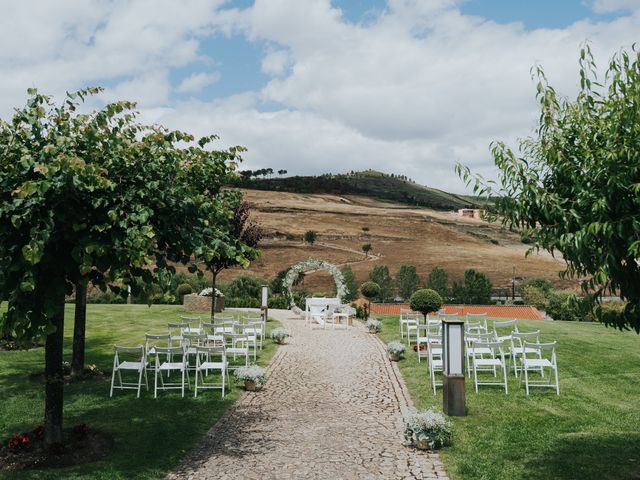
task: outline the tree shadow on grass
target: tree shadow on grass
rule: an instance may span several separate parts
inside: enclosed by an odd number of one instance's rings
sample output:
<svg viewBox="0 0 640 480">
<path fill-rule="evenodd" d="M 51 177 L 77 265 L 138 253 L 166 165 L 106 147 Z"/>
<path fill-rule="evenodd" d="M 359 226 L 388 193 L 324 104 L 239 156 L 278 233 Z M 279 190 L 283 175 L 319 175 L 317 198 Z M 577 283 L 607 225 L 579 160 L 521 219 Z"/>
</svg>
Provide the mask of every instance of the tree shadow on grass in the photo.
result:
<svg viewBox="0 0 640 480">
<path fill-rule="evenodd" d="M 530 473 L 526 478 L 535 479 L 546 479 L 571 480 L 575 479 L 588 480 L 616 480 L 620 479 L 631 480 L 640 480 L 640 433 L 630 432 L 625 432 L 606 434 L 584 432 L 574 434 L 562 435 L 546 453 L 527 463 L 526 470 Z"/>
</svg>

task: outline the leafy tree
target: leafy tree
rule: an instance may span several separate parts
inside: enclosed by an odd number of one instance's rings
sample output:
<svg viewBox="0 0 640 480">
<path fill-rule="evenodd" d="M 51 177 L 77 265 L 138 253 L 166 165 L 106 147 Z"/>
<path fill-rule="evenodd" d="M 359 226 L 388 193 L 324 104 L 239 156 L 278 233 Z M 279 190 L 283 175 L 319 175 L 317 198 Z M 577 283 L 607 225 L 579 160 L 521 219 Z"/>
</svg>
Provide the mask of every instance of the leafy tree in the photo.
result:
<svg viewBox="0 0 640 480">
<path fill-rule="evenodd" d="M 420 283 L 420 279 L 417 273 L 415 265 L 402 265 L 399 270 L 396 276 L 396 283 L 399 294 L 403 299 L 408 299 L 416 290 Z"/>
<path fill-rule="evenodd" d="M 368 253 L 372 250 L 372 245 L 369 243 L 365 244 L 363 244 L 361 248 L 365 255 L 365 257 L 368 257 Z"/>
<path fill-rule="evenodd" d="M 411 296 L 409 302 L 411 309 L 422 313 L 426 324 L 426 319 L 427 315 L 433 312 L 437 312 L 441 307 L 443 303 L 443 299 L 436 291 L 429 289 L 421 289 L 414 292 Z"/>
<path fill-rule="evenodd" d="M 379 301 L 383 302 L 392 300 L 394 295 L 394 283 L 389 271 L 388 265 L 376 265 L 370 273 L 369 277 L 371 281 L 376 283 L 380 286 L 380 291 L 377 297 Z"/>
<path fill-rule="evenodd" d="M 63 382 L 62 359 L 65 296 L 70 294 L 74 284 L 91 282 L 102 290 L 120 291 L 118 283 L 131 284 L 139 277 L 144 287 L 153 283 L 160 272 L 170 270 L 169 261 L 187 263 L 196 255 L 210 260 L 216 252 L 211 248 L 219 234 L 217 226 L 228 214 L 217 195 L 230 180 L 240 148 L 218 151 L 207 149 L 214 136 L 206 137 L 193 144 L 193 137 L 186 133 L 138 124 L 131 102 L 112 103 L 97 111 L 81 114 L 76 111 L 86 97 L 100 90 L 93 88 L 66 95 L 65 101 L 57 105 L 51 99 L 30 88 L 26 106 L 16 111 L 10 123 L 0 121 L 0 301 L 8 301 L 8 311 L 1 315 L 0 331 L 11 333 L 21 344 L 45 336 L 45 440 L 49 445 L 62 441 Z"/>
<path fill-rule="evenodd" d="M 622 50 L 611 59 L 602 83 L 597 81 L 595 64 L 588 46 L 581 49 L 579 62 L 581 90 L 575 100 L 560 98 L 547 81 L 541 67 L 537 68 L 537 96 L 540 106 L 540 115 L 535 137 L 522 141 L 517 152 L 502 143 L 495 143 L 492 148 L 495 163 L 500 171 L 499 181 L 491 184 L 476 176 L 474 191 L 483 195 L 492 195 L 495 200 L 494 218 L 506 226 L 520 230 L 531 239 L 533 248 L 560 252 L 567 265 L 562 277 L 586 278 L 582 288 L 596 300 L 609 291 L 618 292 L 621 298 L 628 301 L 621 315 L 607 315 L 604 321 L 621 329 L 633 327 L 640 334 L 640 227 L 640 134 L 637 127 L 640 108 L 640 54 L 635 48 L 630 52 Z M 474 181 L 469 169 L 458 166 L 458 172 L 469 182 Z M 601 316 L 602 310 L 598 306 L 595 313 Z"/>
<path fill-rule="evenodd" d="M 341 271 L 343 275 L 343 279 L 347 292 L 343 300 L 345 302 L 351 302 L 357 298 L 358 285 L 354 274 L 351 267 L 347 265 L 343 267 L 342 266 Z M 337 294 L 336 293 L 336 288 L 334 284 L 333 291 L 333 295 Z"/>
<path fill-rule="evenodd" d="M 248 275 L 239 275 L 230 283 L 221 287 L 226 296 L 231 297 L 249 297 L 259 299 L 261 298 L 261 287 L 267 283 L 264 279 Z"/>
<path fill-rule="evenodd" d="M 370 230 L 370 228 L 366 226 L 364 226 L 363 228 L 362 226 L 362 231 L 366 233 L 368 233 Z"/>
<path fill-rule="evenodd" d="M 304 241 L 312 245 L 314 244 L 317 238 L 317 232 L 312 230 L 310 230 L 304 233 Z"/>
<path fill-rule="evenodd" d="M 492 285 L 488 278 L 484 274 L 473 269 L 469 269 L 465 271 L 464 279 L 464 283 L 453 282 L 452 295 L 455 303 L 466 304 L 491 304 L 491 299 Z"/>
<path fill-rule="evenodd" d="M 364 282 L 360 287 L 360 291 L 364 297 L 368 300 L 368 304 L 365 312 L 365 316 L 368 320 L 369 316 L 371 307 L 371 300 L 378 296 L 380 293 L 380 286 L 376 283 L 372 281 Z"/>
<path fill-rule="evenodd" d="M 213 290 L 210 315 L 213 322 L 215 315 L 215 306 L 217 298 L 215 295 L 216 281 L 218 275 L 222 270 L 236 266 L 247 267 L 250 261 L 258 258 L 260 252 L 256 249 L 263 235 L 263 230 L 258 224 L 251 220 L 250 205 L 242 199 L 241 192 L 233 190 L 227 190 L 219 197 L 226 202 L 227 208 L 232 214 L 219 224 L 220 231 L 215 243 L 211 245 L 215 252 L 210 260 L 204 260 L 207 270 L 212 273 L 212 286 Z"/>
<path fill-rule="evenodd" d="M 434 267 L 430 273 L 427 280 L 426 284 L 426 288 L 434 290 L 440 294 L 442 298 L 447 298 L 449 295 L 448 278 L 448 274 L 443 268 L 439 267 Z"/>
<path fill-rule="evenodd" d="M 283 169 L 279 170 L 278 171 L 278 175 L 282 176 L 287 174 L 288 173 L 287 170 Z"/>
</svg>

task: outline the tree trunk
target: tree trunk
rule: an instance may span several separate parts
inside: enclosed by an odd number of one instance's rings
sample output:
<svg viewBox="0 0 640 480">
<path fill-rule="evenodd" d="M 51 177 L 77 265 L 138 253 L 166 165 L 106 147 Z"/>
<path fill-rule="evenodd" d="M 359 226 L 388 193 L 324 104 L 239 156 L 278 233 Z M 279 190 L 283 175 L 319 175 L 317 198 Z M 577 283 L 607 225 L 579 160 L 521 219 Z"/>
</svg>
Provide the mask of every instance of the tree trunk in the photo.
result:
<svg viewBox="0 0 640 480">
<path fill-rule="evenodd" d="M 57 309 L 51 320 L 54 327 L 55 331 L 47 336 L 45 350 L 45 443 L 50 446 L 53 444 L 62 442 L 63 404 L 63 371 L 62 367 L 63 355 L 64 321 L 64 295 L 58 301 Z"/>
<path fill-rule="evenodd" d="M 75 287 L 76 294 L 75 297 L 75 310 L 74 323 L 73 346 L 71 366 L 71 374 L 76 375 L 80 374 L 84 371 L 85 363 L 85 342 L 86 320 L 86 304 L 87 286 L 79 283 Z"/>
<path fill-rule="evenodd" d="M 216 291 L 216 278 L 218 273 L 217 271 L 213 271 L 212 282 L 212 288 L 211 315 L 211 323 L 214 323 L 215 319 L 215 312 L 217 300 Z"/>
</svg>

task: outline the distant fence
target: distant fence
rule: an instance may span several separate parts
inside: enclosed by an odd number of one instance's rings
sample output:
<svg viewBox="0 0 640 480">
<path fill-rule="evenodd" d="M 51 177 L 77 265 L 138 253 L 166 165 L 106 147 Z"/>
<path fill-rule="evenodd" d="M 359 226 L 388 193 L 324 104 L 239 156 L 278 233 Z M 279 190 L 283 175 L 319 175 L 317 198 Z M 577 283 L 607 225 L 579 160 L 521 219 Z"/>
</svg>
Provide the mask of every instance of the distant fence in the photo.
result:
<svg viewBox="0 0 640 480">
<path fill-rule="evenodd" d="M 484 305 L 444 305 L 445 313 L 461 315 L 486 313 L 488 317 L 503 318 L 512 318 L 534 320 L 544 320 L 545 316 L 533 306 L 506 306 Z M 409 304 L 383 304 L 371 303 L 371 313 L 383 315 L 399 315 L 401 309 L 409 309 Z"/>
</svg>

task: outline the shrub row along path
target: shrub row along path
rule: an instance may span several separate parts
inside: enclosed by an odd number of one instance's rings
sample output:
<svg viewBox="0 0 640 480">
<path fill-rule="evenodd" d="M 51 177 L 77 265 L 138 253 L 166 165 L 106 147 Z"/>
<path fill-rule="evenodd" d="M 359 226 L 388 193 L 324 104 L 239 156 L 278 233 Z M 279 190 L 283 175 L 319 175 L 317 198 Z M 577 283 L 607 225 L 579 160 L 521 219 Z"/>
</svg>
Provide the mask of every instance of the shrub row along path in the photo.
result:
<svg viewBox="0 0 640 480">
<path fill-rule="evenodd" d="M 404 445 L 402 420 L 410 405 L 398 368 L 387 359 L 384 346 L 375 336 L 368 333 L 360 323 L 347 330 L 324 330 L 318 325 L 310 326 L 287 310 L 270 310 L 270 316 L 278 319 L 292 333 L 288 344 L 280 347 L 268 370 L 268 383 L 262 392 L 244 394 L 238 401 L 204 437 L 178 468 L 168 475 L 169 479 L 277 479 L 300 478 L 308 479 L 447 478 L 438 454 L 415 450 Z"/>
</svg>

